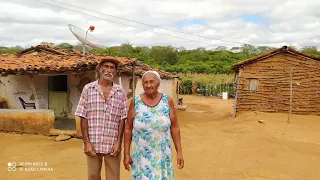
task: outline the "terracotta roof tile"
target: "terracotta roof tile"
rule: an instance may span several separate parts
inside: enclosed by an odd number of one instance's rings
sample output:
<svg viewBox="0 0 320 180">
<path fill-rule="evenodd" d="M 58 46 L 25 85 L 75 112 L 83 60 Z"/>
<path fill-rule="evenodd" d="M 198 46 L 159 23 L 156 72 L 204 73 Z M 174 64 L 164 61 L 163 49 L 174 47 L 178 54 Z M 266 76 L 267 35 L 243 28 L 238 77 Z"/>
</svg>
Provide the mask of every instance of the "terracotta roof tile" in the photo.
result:
<svg viewBox="0 0 320 180">
<path fill-rule="evenodd" d="M 135 74 L 141 76 L 145 71 L 152 70 L 157 70 L 162 78 L 175 78 L 179 77 L 176 74 L 163 71 L 152 67 L 146 64 L 136 61 L 136 59 L 132 58 L 115 57 L 104 55 L 87 54 L 84 58 L 81 52 L 73 50 L 68 50 L 60 49 L 55 47 L 49 46 L 38 45 L 38 46 L 29 48 L 20 52 L 15 55 L 0 55 L 0 75 L 17 74 L 44 74 L 65 73 L 78 71 L 85 70 L 91 70 L 95 69 L 101 58 L 111 58 L 116 59 L 121 62 L 120 67 L 121 72 L 129 74 L 132 74 L 133 63 L 137 64 Z"/>
<path fill-rule="evenodd" d="M 135 62 L 136 60 L 132 58 L 124 58 L 114 57 L 99 55 L 91 55 L 88 57 L 84 57 L 76 55 L 69 56 L 67 55 L 51 55 L 37 56 L 30 54 L 26 54 L 24 55 L 0 55 L 0 73 L 12 74 L 16 74 L 18 70 L 27 71 L 35 71 L 32 73 L 44 73 L 40 71 L 46 69 L 50 74 L 50 71 L 57 73 L 67 71 L 75 71 L 83 69 L 83 68 L 89 70 L 94 69 L 99 62 L 100 58 L 104 57 L 115 58 L 121 62 L 121 65 L 126 65 Z"/>
</svg>

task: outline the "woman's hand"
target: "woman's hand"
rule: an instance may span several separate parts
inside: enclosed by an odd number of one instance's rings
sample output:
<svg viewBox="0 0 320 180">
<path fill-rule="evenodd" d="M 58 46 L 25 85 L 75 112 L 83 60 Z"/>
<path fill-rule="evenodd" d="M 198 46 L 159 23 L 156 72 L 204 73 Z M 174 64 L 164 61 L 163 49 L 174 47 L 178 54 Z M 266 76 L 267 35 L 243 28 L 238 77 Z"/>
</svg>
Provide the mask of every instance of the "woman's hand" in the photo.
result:
<svg viewBox="0 0 320 180">
<path fill-rule="evenodd" d="M 126 170 L 130 171 L 130 167 L 132 164 L 132 159 L 130 155 L 125 155 L 124 158 L 123 163 Z"/>
<path fill-rule="evenodd" d="M 177 163 L 178 169 L 182 169 L 184 166 L 184 161 L 182 153 L 178 153 L 177 156 Z"/>
</svg>

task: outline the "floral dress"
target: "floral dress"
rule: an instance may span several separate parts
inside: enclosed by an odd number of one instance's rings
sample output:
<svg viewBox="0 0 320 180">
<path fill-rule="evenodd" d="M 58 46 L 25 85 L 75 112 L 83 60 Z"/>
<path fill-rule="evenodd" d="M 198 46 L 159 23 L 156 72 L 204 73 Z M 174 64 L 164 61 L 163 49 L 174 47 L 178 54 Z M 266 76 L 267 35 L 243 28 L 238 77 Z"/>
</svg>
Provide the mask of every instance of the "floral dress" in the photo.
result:
<svg viewBox="0 0 320 180">
<path fill-rule="evenodd" d="M 158 104 L 154 106 L 149 106 L 144 103 L 139 95 L 135 96 L 135 118 L 133 123 L 132 146 L 132 158 L 133 162 L 132 167 L 132 180 L 174 180 L 174 175 L 172 161 L 171 135 L 170 130 L 171 123 L 169 114 L 170 110 L 168 102 L 168 95 L 162 93 L 162 98 Z"/>
</svg>

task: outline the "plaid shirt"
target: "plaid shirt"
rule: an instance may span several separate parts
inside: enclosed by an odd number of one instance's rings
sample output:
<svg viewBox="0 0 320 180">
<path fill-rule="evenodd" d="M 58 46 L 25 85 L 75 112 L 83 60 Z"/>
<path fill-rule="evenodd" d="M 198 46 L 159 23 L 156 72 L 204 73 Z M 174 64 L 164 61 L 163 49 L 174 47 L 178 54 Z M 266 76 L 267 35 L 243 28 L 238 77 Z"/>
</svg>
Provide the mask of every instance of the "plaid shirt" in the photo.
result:
<svg viewBox="0 0 320 180">
<path fill-rule="evenodd" d="M 118 133 L 119 125 L 120 121 L 126 119 L 127 115 L 128 105 L 126 96 L 123 88 L 117 84 L 113 83 L 113 87 L 109 95 L 109 97 L 106 101 L 101 90 L 99 87 L 98 80 L 93 82 L 86 85 L 83 89 L 77 109 L 75 115 L 81 117 L 86 118 L 88 122 L 88 133 L 90 141 L 94 146 L 96 153 L 100 153 L 107 154 L 111 152 L 112 148 L 116 141 L 118 137 Z"/>
</svg>

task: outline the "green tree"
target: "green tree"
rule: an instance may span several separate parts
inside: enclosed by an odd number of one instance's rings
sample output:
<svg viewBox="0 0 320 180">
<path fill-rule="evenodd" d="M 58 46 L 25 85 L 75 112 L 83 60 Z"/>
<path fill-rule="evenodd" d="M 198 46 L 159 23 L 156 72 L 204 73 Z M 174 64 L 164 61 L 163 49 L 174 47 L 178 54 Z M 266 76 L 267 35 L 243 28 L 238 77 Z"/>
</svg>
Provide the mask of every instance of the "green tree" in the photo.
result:
<svg viewBox="0 0 320 180">
<path fill-rule="evenodd" d="M 211 50 L 207 50 L 202 47 L 195 49 L 188 49 L 181 47 L 176 48 L 171 46 L 155 46 L 151 47 L 141 46 L 136 47 L 129 43 L 125 43 L 118 46 L 107 47 L 104 49 L 93 49 L 86 46 L 86 51 L 90 51 L 91 53 L 104 54 L 122 57 L 131 57 L 157 68 L 171 72 L 184 73 L 201 73 L 228 74 L 233 73 L 231 66 L 235 63 L 242 61 L 262 53 L 271 51 L 275 48 L 267 46 L 255 46 L 248 44 L 236 47 L 232 47 L 229 51 L 225 46 L 219 46 L 215 49 Z M 0 54 L 13 54 L 24 49 L 18 46 L 16 47 L 0 47 Z M 83 45 L 80 43 L 73 45 L 66 43 L 57 44 L 57 47 L 67 49 L 76 49 L 82 52 Z M 320 56 L 319 52 L 315 46 L 306 46 L 299 51 L 316 56 Z M 54 43 L 44 42 L 42 44 L 51 45 Z"/>
<path fill-rule="evenodd" d="M 51 42 L 44 42 L 46 41 L 42 42 L 39 44 L 42 45 L 54 46 L 55 44 Z"/>
<path fill-rule="evenodd" d="M 177 63 L 178 61 L 177 51 L 173 48 L 170 46 L 155 46 L 151 48 L 150 52 L 150 56 L 155 59 L 158 64 L 162 64 L 162 63 L 166 62 L 171 65 L 173 65 Z"/>
<path fill-rule="evenodd" d="M 63 49 L 67 49 L 72 50 L 74 48 L 73 45 L 72 45 L 68 43 L 61 43 L 56 46 L 57 47 Z"/>
<path fill-rule="evenodd" d="M 275 49 L 275 48 L 267 46 L 258 46 L 256 49 L 256 53 L 259 54 L 265 53 L 271 51 Z"/>
<path fill-rule="evenodd" d="M 23 50 L 23 48 L 19 46 L 11 47 L 6 47 L 2 46 L 1 48 L 0 46 L 0 54 L 15 54 Z"/>
<path fill-rule="evenodd" d="M 307 46 L 303 47 L 300 51 L 306 54 L 307 54 L 311 55 L 316 56 L 320 55 L 318 49 L 317 51 L 317 47 L 315 46 Z"/>
<path fill-rule="evenodd" d="M 225 46 L 219 46 L 214 50 L 219 51 L 223 51 L 227 50 L 227 47 Z"/>
</svg>

